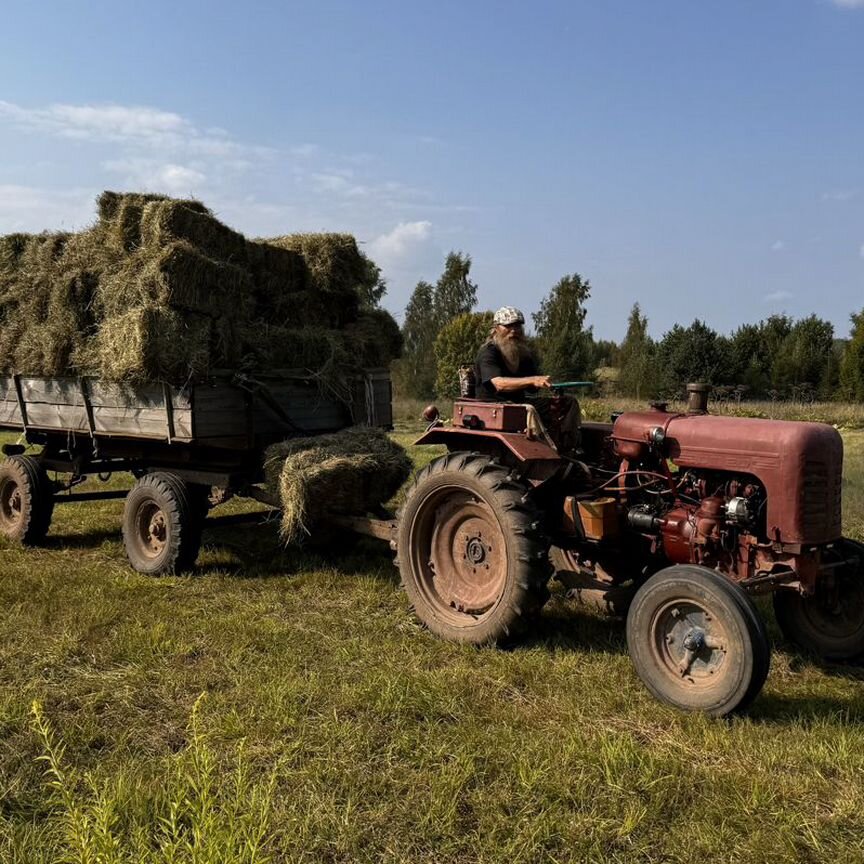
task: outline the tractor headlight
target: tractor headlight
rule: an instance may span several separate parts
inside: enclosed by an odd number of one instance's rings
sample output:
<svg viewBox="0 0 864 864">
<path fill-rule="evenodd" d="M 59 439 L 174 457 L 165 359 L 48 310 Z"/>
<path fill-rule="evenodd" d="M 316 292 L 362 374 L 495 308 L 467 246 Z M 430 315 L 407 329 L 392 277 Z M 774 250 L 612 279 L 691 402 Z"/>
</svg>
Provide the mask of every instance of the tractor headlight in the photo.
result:
<svg viewBox="0 0 864 864">
<path fill-rule="evenodd" d="M 665 444 L 666 436 L 663 427 L 657 426 L 650 429 L 649 438 L 652 449 L 659 453 L 662 453 Z"/>
</svg>

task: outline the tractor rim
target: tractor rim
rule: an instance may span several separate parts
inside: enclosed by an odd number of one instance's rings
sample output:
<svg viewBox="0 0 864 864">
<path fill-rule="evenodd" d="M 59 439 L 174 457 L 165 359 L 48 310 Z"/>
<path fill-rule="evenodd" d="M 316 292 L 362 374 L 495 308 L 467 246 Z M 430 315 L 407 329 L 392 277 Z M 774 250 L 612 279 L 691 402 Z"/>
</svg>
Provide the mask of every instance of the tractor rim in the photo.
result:
<svg viewBox="0 0 864 864">
<path fill-rule="evenodd" d="M 138 509 L 136 521 L 137 535 L 140 549 L 145 556 L 152 559 L 158 558 L 164 551 L 168 538 L 168 527 L 164 512 L 155 502 L 145 502 Z"/>
<path fill-rule="evenodd" d="M 493 609 L 503 593 L 507 577 L 507 562 L 505 538 L 500 524 L 492 509 L 484 500 L 460 487 L 444 487 L 429 494 L 417 510 L 410 530 L 415 570 L 419 574 L 418 585 L 425 599 L 439 613 L 459 626 L 471 626 Z"/>
<path fill-rule="evenodd" d="M 22 518 L 23 501 L 19 484 L 8 477 L 0 486 L 0 521 L 6 529 L 14 529 Z"/>
<path fill-rule="evenodd" d="M 726 662 L 729 641 L 726 629 L 711 611 L 692 599 L 676 599 L 665 604 L 657 610 L 652 620 L 650 644 L 655 663 L 678 687 L 692 692 L 713 689 L 720 685 L 732 665 Z"/>
</svg>

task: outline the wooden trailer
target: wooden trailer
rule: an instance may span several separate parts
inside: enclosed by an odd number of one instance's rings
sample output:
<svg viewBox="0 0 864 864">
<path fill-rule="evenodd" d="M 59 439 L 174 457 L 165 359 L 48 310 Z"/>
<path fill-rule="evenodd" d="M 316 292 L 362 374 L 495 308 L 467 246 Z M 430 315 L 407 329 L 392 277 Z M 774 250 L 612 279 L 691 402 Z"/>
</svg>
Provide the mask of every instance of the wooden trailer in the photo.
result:
<svg viewBox="0 0 864 864">
<path fill-rule="evenodd" d="M 0 431 L 19 432 L 18 442 L 2 446 L 5 459 L 0 465 L 0 534 L 30 546 L 46 538 L 55 505 L 124 497 L 123 538 L 129 560 L 137 571 L 154 574 L 186 569 L 194 563 L 199 550 L 204 519 L 216 500 L 243 495 L 278 507 L 261 485 L 264 478 L 264 453 L 267 447 L 286 438 L 323 434 L 357 424 L 392 427 L 391 385 L 388 370 L 366 370 L 337 391 L 303 371 L 289 370 L 253 376 L 226 373 L 180 388 L 163 384 L 131 388 L 85 378 L 0 377 Z M 117 472 L 129 472 L 136 478 L 131 490 L 75 491 L 89 476 L 106 479 Z M 342 520 L 343 526 L 384 538 L 391 528 L 369 520 Z"/>
</svg>

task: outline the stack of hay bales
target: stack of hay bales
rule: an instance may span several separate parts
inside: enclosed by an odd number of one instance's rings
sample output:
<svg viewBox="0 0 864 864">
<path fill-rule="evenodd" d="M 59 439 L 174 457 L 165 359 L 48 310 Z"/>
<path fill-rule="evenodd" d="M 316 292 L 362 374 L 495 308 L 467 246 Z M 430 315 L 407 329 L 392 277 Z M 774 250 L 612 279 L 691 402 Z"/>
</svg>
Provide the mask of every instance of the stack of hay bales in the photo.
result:
<svg viewBox="0 0 864 864">
<path fill-rule="evenodd" d="M 282 503 L 281 534 L 286 543 L 302 541 L 327 514 L 363 514 L 374 510 L 393 496 L 408 477 L 413 465 L 404 450 L 381 430 L 367 427 L 352 427 L 336 433 L 308 438 L 296 438 L 275 445 L 267 450 L 265 467 L 269 488 L 279 496 Z"/>
<path fill-rule="evenodd" d="M 361 290 L 378 279 L 378 269 L 360 252 L 353 237 L 339 234 L 307 234 L 252 241 L 223 224 L 201 202 L 151 195 L 104 192 L 98 200 L 98 221 L 92 228 L 76 233 L 16 234 L 0 237 L 0 372 L 50 376 L 85 374 L 116 382 L 133 384 L 160 381 L 181 385 L 220 370 L 248 371 L 302 369 L 332 378 L 365 367 L 388 365 L 401 348 L 398 327 L 386 311 L 361 309 Z"/>
</svg>

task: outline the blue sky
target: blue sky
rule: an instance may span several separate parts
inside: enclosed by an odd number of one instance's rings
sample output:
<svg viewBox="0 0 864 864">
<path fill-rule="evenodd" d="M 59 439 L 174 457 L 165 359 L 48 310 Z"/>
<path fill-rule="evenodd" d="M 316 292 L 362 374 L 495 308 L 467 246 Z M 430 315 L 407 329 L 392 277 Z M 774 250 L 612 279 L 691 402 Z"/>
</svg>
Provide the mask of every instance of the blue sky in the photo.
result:
<svg viewBox="0 0 864 864">
<path fill-rule="evenodd" d="M 513 2 L 173 2 L 77 2 L 4 3 L 0 48 L 0 232 L 82 226 L 94 218 L 93 199 L 102 188 L 142 189 L 202 197 L 226 222 L 252 236 L 308 230 L 351 230 L 384 270 L 391 288 L 385 304 L 399 317 L 417 278 L 435 279 L 451 247 L 471 253 L 482 308 L 515 303 L 531 313 L 558 277 L 576 270 L 593 283 L 588 319 L 598 337 L 621 338 L 632 302 L 641 302 L 654 334 L 699 316 L 721 332 L 781 310 L 797 316 L 818 312 L 846 336 L 850 311 L 864 307 L 864 0 Z"/>
</svg>

